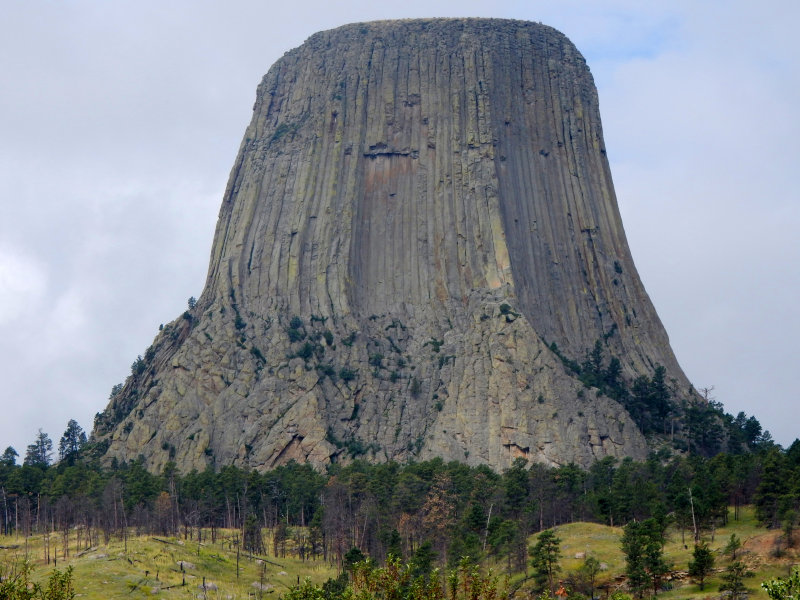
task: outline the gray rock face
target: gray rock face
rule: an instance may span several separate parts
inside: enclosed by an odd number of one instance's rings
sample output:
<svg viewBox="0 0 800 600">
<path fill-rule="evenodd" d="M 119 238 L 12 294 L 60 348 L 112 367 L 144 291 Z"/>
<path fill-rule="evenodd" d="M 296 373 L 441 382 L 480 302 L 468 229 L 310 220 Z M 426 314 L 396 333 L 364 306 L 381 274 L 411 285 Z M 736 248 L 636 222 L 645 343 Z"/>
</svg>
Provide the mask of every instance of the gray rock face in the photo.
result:
<svg viewBox="0 0 800 600">
<path fill-rule="evenodd" d="M 623 377 L 630 379 L 663 364 L 678 390 L 690 388 L 633 265 L 618 211 L 602 136 L 596 90 L 583 57 L 561 33 L 540 24 L 505 20 L 439 19 L 355 24 L 317 34 L 279 60 L 265 75 L 222 203 L 206 286 L 195 307 L 161 331 L 141 364 L 96 423 L 94 436 L 108 443 L 107 457 L 130 458 L 143 454 L 153 470 L 174 459 L 181 470 L 228 464 L 265 469 L 297 459 L 317 465 L 361 455 L 373 461 L 442 458 L 507 468 L 517 457 L 554 464 L 574 462 L 585 466 L 604 456 L 644 458 L 648 446 L 622 405 L 587 388 L 568 372 L 549 344 L 556 343 L 562 355 L 579 359 L 600 339 L 606 352 L 621 359 Z"/>
</svg>

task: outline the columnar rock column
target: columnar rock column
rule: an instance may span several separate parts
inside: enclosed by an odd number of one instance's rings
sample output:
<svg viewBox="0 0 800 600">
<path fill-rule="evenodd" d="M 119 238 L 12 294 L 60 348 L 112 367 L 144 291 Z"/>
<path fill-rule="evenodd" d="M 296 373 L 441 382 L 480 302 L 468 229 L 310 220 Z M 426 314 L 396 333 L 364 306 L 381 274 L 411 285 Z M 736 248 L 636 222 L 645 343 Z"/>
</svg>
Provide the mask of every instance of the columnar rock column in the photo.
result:
<svg viewBox="0 0 800 600">
<path fill-rule="evenodd" d="M 371 460 L 442 458 L 506 468 L 518 457 L 553 464 L 575 462 L 585 466 L 604 456 L 645 456 L 646 440 L 621 405 L 579 382 L 562 359 L 580 360 L 598 341 L 605 357 L 618 357 L 623 378 L 650 375 L 659 363 L 684 393 L 689 387 L 635 269 L 620 220 L 603 141 L 596 90 L 585 60 L 563 34 L 537 23 L 485 19 L 436 19 L 356 24 L 317 34 L 276 62 L 258 87 L 254 113 L 230 176 L 213 243 L 207 284 L 195 308 L 160 332 L 141 366 L 98 419 L 95 438 L 108 441 L 108 457 L 144 456 L 153 470 L 174 459 L 181 470 L 231 464 L 266 469 L 294 459 L 318 465 L 362 455 Z"/>
</svg>

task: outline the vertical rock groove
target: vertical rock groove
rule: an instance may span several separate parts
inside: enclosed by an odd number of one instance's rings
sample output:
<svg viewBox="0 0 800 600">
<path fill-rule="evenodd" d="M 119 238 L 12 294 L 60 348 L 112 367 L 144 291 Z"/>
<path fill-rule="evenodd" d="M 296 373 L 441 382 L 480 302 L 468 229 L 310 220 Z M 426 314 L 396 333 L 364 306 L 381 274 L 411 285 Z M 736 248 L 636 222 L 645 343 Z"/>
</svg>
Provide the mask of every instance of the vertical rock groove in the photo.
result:
<svg viewBox="0 0 800 600">
<path fill-rule="evenodd" d="M 108 443 L 108 457 L 144 456 L 154 470 L 173 459 L 182 470 L 232 464 L 264 469 L 295 459 L 321 465 L 358 456 L 379 460 L 441 457 L 504 468 L 520 457 L 533 461 L 588 464 L 602 456 L 645 456 L 646 442 L 623 407 L 580 383 L 548 345 L 555 342 L 563 355 L 578 360 L 600 339 L 607 354 L 619 357 L 628 380 L 664 364 L 677 390 L 689 388 L 635 269 L 624 234 L 605 153 L 596 90 L 584 58 L 561 33 L 540 24 L 492 19 L 434 19 L 354 24 L 316 34 L 277 61 L 259 84 L 252 120 L 245 133 L 220 209 L 206 285 L 196 307 L 157 335 L 144 372 L 131 377 L 97 422 L 94 436 Z"/>
</svg>

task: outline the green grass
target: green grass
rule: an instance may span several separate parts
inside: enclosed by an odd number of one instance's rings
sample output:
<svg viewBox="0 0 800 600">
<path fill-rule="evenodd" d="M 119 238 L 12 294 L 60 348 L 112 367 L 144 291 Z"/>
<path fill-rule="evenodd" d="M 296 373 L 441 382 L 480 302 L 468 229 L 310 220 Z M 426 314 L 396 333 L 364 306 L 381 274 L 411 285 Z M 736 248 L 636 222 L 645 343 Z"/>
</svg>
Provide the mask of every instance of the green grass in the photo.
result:
<svg viewBox="0 0 800 600">
<path fill-rule="evenodd" d="M 672 589 L 659 594 L 663 599 L 707 598 L 719 595 L 720 576 L 730 562 L 723 552 L 733 532 L 739 537 L 743 545 L 738 554 L 755 575 L 744 582 L 750 591 L 750 598 L 756 600 L 766 599 L 767 595 L 760 587 L 760 582 L 776 577 L 785 577 L 800 560 L 797 548 L 789 549 L 780 557 L 773 556 L 775 545 L 780 536 L 780 532 L 768 530 L 758 525 L 752 506 L 740 509 L 739 520 L 733 520 L 733 510 L 729 511 L 729 524 L 712 532 L 703 532 L 701 540 L 708 543 L 715 555 L 715 571 L 706 581 L 704 591 L 687 577 L 688 564 L 692 557 L 693 543 L 692 532 L 687 530 L 683 539 L 679 530 L 671 527 L 668 531 L 668 539 L 663 553 L 673 572 Z M 617 576 L 625 572 L 625 561 L 620 545 L 622 529 L 591 523 L 573 523 L 557 527 L 556 531 L 561 541 L 561 557 L 562 577 L 577 569 L 583 563 L 583 558 L 576 558 L 576 554 L 592 555 L 607 567 L 599 576 L 599 582 L 610 584 L 613 591 L 619 583 Z M 529 545 L 535 544 L 536 536 L 531 536 Z"/>
<path fill-rule="evenodd" d="M 335 570 L 322 561 L 302 561 L 296 558 L 252 557 L 240 552 L 238 579 L 236 574 L 237 554 L 231 537 L 220 539 L 214 544 L 171 538 L 144 536 L 129 538 L 126 545 L 123 540 L 113 539 L 107 544 L 76 552 L 76 537 L 71 538 L 70 556 L 64 559 L 60 535 L 56 549 L 57 564 L 44 565 L 44 541 L 42 536 L 32 536 L 28 539 L 0 536 L 0 565 L 17 564 L 26 558 L 34 565 L 33 579 L 40 582 L 46 579 L 54 567 L 61 570 L 73 566 L 75 587 L 80 598 L 93 599 L 124 598 L 148 598 L 156 594 L 162 598 L 203 597 L 201 587 L 204 579 L 217 586 L 217 591 L 208 591 L 207 598 L 247 598 L 257 594 L 263 571 L 263 582 L 272 587 L 263 593 L 265 598 L 275 598 L 303 578 L 308 577 L 316 583 L 321 583 L 336 575 Z M 181 572 L 179 560 L 194 565 Z M 56 537 L 51 535 L 51 547 Z"/>
<path fill-rule="evenodd" d="M 215 543 L 156 536 L 139 536 L 127 540 L 115 539 L 88 550 L 76 550 L 77 533 L 71 531 L 69 557 L 63 559 L 62 536 L 50 536 L 51 554 L 57 554 L 57 568 L 62 570 L 71 565 L 74 569 L 75 587 L 81 599 L 146 598 L 156 594 L 163 599 L 203 597 L 200 587 L 204 578 L 219 588 L 206 594 L 209 599 L 223 598 L 240 599 L 256 597 L 263 567 L 265 584 L 272 586 L 262 596 L 275 599 L 298 581 L 308 577 L 318 584 L 337 574 L 335 568 L 321 560 L 304 562 L 296 558 L 265 556 L 268 562 L 240 553 L 238 579 L 236 572 L 236 547 L 232 541 L 237 532 L 223 531 Z M 780 532 L 766 530 L 758 525 L 752 508 L 744 508 L 735 522 L 731 511 L 729 524 L 713 532 L 704 532 L 703 539 L 715 553 L 716 572 L 708 578 L 703 592 L 685 576 L 693 547 L 691 532 L 686 531 L 684 544 L 679 530 L 669 529 L 665 557 L 674 570 L 673 589 L 658 595 L 665 599 L 701 599 L 719 596 L 720 575 L 729 562 L 722 552 L 733 532 L 742 540 L 741 557 L 756 574 L 746 582 L 753 600 L 766 600 L 766 594 L 760 587 L 760 582 L 779 576 L 784 577 L 800 559 L 797 549 L 792 549 L 777 558 L 773 554 Z M 561 577 L 581 566 L 584 556 L 592 555 L 605 565 L 597 582 L 609 584 L 612 591 L 620 585 L 625 566 L 620 544 L 622 529 L 591 523 L 580 522 L 556 527 L 557 534 L 561 540 Z M 34 580 L 44 581 L 55 566 L 44 562 L 44 540 L 41 535 L 28 537 L 0 537 L 0 569 L 19 562 L 27 556 L 34 566 Z M 503 560 L 494 565 L 495 572 L 503 572 L 507 561 Z M 194 567 L 181 572 L 178 561 L 192 563 Z M 515 575 L 511 580 L 512 585 L 521 581 L 525 575 Z M 536 536 L 530 536 L 529 545 L 535 544 Z"/>
</svg>

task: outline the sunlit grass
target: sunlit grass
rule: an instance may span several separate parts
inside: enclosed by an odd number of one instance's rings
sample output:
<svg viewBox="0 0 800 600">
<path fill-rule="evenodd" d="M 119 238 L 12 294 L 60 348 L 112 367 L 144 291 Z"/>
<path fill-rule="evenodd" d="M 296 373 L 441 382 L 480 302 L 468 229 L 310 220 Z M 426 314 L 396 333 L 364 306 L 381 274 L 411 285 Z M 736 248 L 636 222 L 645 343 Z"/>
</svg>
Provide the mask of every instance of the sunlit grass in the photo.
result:
<svg viewBox="0 0 800 600">
<path fill-rule="evenodd" d="M 275 599 L 300 580 L 309 577 L 315 584 L 337 575 L 335 568 L 321 560 L 304 561 L 291 557 L 251 557 L 240 551 L 237 569 L 236 531 L 221 531 L 213 544 L 205 533 L 203 543 L 178 537 L 144 536 L 116 539 L 89 549 L 77 549 L 77 532 L 71 533 L 68 557 L 64 558 L 62 536 L 51 535 L 49 539 L 51 562 L 45 565 L 45 540 L 42 536 L 20 537 L 0 537 L 0 564 L 5 568 L 28 558 L 34 566 L 34 580 L 44 581 L 55 566 L 60 570 L 72 565 L 79 597 L 89 599 L 162 597 L 167 598 L 203 598 L 202 580 L 217 587 L 206 592 L 206 598 L 258 598 L 261 582 L 265 587 L 262 597 Z M 693 548 L 692 533 L 670 528 L 664 553 L 674 572 L 673 589 L 659 594 L 665 599 L 717 597 L 721 573 L 729 562 L 722 552 L 734 532 L 742 541 L 741 557 L 756 574 L 745 582 L 754 600 L 767 599 L 759 582 L 778 576 L 786 576 L 799 557 L 796 550 L 785 551 L 781 557 L 773 556 L 781 532 L 766 530 L 758 525 L 751 507 L 740 510 L 739 520 L 733 520 L 733 511 L 727 525 L 712 532 L 703 531 L 703 539 L 715 553 L 716 572 L 708 578 L 703 592 L 686 575 Z M 556 530 L 561 542 L 561 577 L 579 568 L 586 556 L 594 556 L 603 566 L 597 582 L 612 591 L 621 585 L 625 564 L 620 542 L 623 530 L 594 523 L 580 522 L 559 526 Z M 501 560 L 492 565 L 496 572 L 503 573 L 507 561 Z M 524 574 L 511 577 L 512 586 L 524 579 Z M 530 536 L 529 545 L 535 544 L 536 536 Z M 182 572 L 179 562 L 189 563 Z M 54 554 L 58 560 L 56 566 L 52 561 Z"/>
<path fill-rule="evenodd" d="M 767 599 L 766 593 L 760 588 L 760 582 L 776 577 L 786 577 L 799 559 L 796 549 L 785 550 L 782 557 L 772 556 L 780 537 L 780 532 L 767 530 L 758 524 L 752 507 L 740 508 L 738 520 L 734 520 L 734 512 L 730 510 L 728 523 L 712 532 L 703 530 L 701 540 L 709 544 L 715 556 L 715 572 L 707 578 L 703 591 L 687 577 L 688 564 L 692 557 L 693 547 L 693 535 L 691 530 L 681 531 L 673 527 L 668 530 L 664 555 L 673 572 L 672 590 L 658 594 L 667 600 L 682 598 L 704 598 L 719 596 L 719 586 L 722 582 L 721 576 L 730 561 L 723 551 L 733 533 L 743 542 L 739 554 L 755 575 L 745 581 L 752 599 Z M 625 557 L 621 550 L 622 528 L 614 528 L 593 523 L 573 523 L 557 527 L 557 534 L 562 541 L 561 545 L 562 557 L 561 561 L 562 575 L 578 569 L 583 562 L 583 557 L 591 555 L 598 559 L 605 567 L 597 579 L 602 584 L 610 584 L 612 591 L 618 584 L 618 576 L 625 571 Z M 528 543 L 534 544 L 537 536 L 532 536 Z"/>
<path fill-rule="evenodd" d="M 204 579 L 208 588 L 206 598 L 257 598 L 259 590 L 264 584 L 263 598 L 275 598 L 301 579 L 308 577 L 315 583 L 321 583 L 336 575 L 336 570 L 323 561 L 304 561 L 291 557 L 251 557 L 243 552 L 239 553 L 237 578 L 237 554 L 233 532 L 222 532 L 215 543 L 151 536 L 128 537 L 127 541 L 115 539 L 88 550 L 76 551 L 73 538 L 68 558 L 64 559 L 61 543 L 53 547 L 54 535 L 50 538 L 51 562 L 44 564 L 44 540 L 42 536 L 32 536 L 28 539 L 0 536 L 0 563 L 7 565 L 17 564 L 26 558 L 34 565 L 34 580 L 45 580 L 53 568 L 63 569 L 73 566 L 75 587 L 81 598 L 94 599 L 150 597 L 155 594 L 164 598 L 203 597 L 202 586 Z M 187 567 L 181 571 L 180 561 Z M 51 560 L 56 554 L 56 564 Z"/>
</svg>

